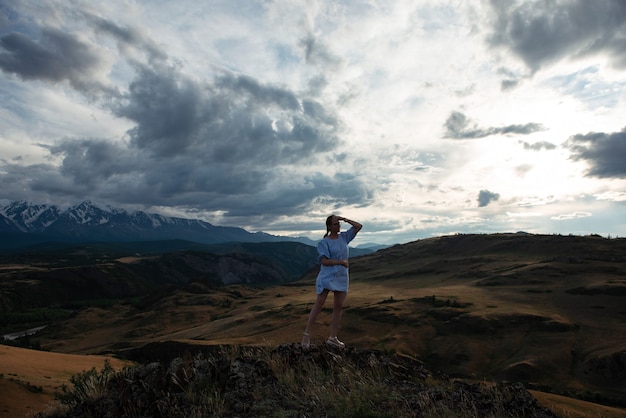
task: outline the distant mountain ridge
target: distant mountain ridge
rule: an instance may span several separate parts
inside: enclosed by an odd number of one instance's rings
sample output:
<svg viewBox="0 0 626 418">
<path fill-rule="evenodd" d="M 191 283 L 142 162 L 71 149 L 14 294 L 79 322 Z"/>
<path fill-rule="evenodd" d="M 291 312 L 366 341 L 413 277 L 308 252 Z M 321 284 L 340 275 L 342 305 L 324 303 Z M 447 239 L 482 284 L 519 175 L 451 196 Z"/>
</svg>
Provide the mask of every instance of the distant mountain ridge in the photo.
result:
<svg viewBox="0 0 626 418">
<path fill-rule="evenodd" d="M 207 244 L 215 244 L 229 242 L 276 242 L 285 241 L 298 242 L 315 246 L 316 242 L 302 236 L 297 238 L 277 236 L 261 232 L 251 233 L 241 228 L 216 226 L 200 220 L 171 217 L 139 211 L 131 212 L 116 208 L 101 208 L 88 200 L 63 210 L 56 205 L 36 204 L 24 201 L 14 201 L 0 208 L 0 232 L 3 238 L 0 243 L 0 249 L 17 249 L 44 242 L 55 241 L 76 243 L 87 242 L 119 242 L 182 239 Z"/>
</svg>

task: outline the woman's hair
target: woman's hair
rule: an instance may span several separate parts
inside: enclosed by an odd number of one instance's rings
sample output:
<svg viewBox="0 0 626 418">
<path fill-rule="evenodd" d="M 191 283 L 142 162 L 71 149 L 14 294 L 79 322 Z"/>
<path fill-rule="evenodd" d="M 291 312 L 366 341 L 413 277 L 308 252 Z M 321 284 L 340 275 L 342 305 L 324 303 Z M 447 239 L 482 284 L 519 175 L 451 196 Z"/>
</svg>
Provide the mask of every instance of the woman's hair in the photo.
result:
<svg viewBox="0 0 626 418">
<path fill-rule="evenodd" d="M 324 236 L 324 238 L 328 236 L 330 231 L 330 228 L 332 224 L 333 218 L 336 215 L 331 215 L 327 217 L 326 222 L 326 232 Z"/>
</svg>

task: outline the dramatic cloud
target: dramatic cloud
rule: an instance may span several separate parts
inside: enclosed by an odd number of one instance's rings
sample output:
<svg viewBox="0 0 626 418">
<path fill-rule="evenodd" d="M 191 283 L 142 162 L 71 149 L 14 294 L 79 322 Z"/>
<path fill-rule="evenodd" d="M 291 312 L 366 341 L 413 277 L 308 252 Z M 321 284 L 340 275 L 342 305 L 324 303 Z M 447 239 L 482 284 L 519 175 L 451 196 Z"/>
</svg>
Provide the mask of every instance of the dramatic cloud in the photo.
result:
<svg viewBox="0 0 626 418">
<path fill-rule="evenodd" d="M 540 68 L 564 58 L 579 58 L 585 56 L 606 53 L 610 56 L 614 65 L 626 69 L 626 3 L 622 0 L 521 1 L 517 0 L 490 0 L 497 17 L 491 41 L 495 45 L 507 47 L 523 59 L 527 66 L 534 72 Z"/>
<path fill-rule="evenodd" d="M 625 8 L 622 0 L 488 0 L 475 2 L 409 1 L 386 2 L 278 1 L 151 2 L 146 0 L 94 2 L 88 0 L 0 1 L 0 199 L 66 204 L 89 200 L 109 206 L 197 217 L 219 225 L 234 225 L 270 233 L 319 237 L 324 218 L 332 211 L 366 223 L 358 238 L 367 242 L 396 243 L 445 233 L 517 231 L 569 233 L 575 222 L 576 232 L 625 235 L 626 224 L 609 221 L 621 217 L 626 187 L 623 121 L 626 110 Z M 558 217 L 573 213 L 594 214 L 565 223 Z M 590 167 L 585 176 L 580 172 L 581 163 Z"/>
<path fill-rule="evenodd" d="M 272 87 L 262 86 L 248 78 L 241 80 L 234 76 L 223 77 L 214 86 L 198 85 L 169 68 L 159 72 L 142 67 L 124 99 L 115 109 L 116 114 L 136 122 L 135 127 L 128 131 L 129 144 L 114 144 L 100 140 L 65 141 L 51 149 L 53 154 L 62 156 L 61 174 L 71 179 L 77 194 L 94 187 L 99 181 L 103 190 L 116 190 L 128 200 L 156 205 L 177 204 L 214 210 L 230 207 L 228 214 L 270 211 L 276 214 L 292 213 L 293 208 L 312 203 L 319 195 L 335 196 L 336 201 L 345 204 L 360 202 L 368 193 L 358 179 L 350 178 L 350 193 L 342 188 L 348 184 L 346 179 L 304 171 L 296 172 L 296 167 L 308 165 L 324 153 L 332 151 L 339 142 L 336 136 L 337 120 L 317 104 L 306 100 L 301 105 L 292 93 Z M 303 188 L 295 194 L 281 179 L 287 173 L 289 178 Z M 235 204 L 236 200 L 254 201 L 255 205 Z M 275 119 L 267 115 L 271 110 L 281 117 Z"/>
<path fill-rule="evenodd" d="M 480 128 L 463 114 L 455 111 L 450 114 L 444 125 L 446 131 L 444 137 L 454 139 L 471 139 L 482 138 L 495 135 L 528 135 L 545 129 L 541 124 L 531 123 L 520 125 L 512 125 L 501 127 Z"/>
<path fill-rule="evenodd" d="M 136 127 L 128 132 L 133 145 L 154 155 L 166 158 L 183 153 L 203 160 L 203 164 L 226 163 L 245 166 L 251 164 L 260 167 L 299 163 L 303 160 L 315 160 L 317 153 L 330 151 L 338 144 L 337 131 L 339 124 L 337 119 L 316 102 L 306 99 L 300 100 L 290 91 L 271 86 L 262 85 L 250 77 L 226 75 L 217 79 L 215 84 L 201 84 L 188 79 L 172 68 L 152 68 L 142 67 L 131 85 L 126 100 L 115 108 L 115 114 L 136 122 Z"/>
<path fill-rule="evenodd" d="M 66 139 L 46 148 L 60 163 L 58 173 L 53 165 L 30 166 L 29 187 L 42 191 L 53 191 L 66 197 L 101 199 L 114 197 L 118 200 L 145 205 L 176 205 L 223 212 L 230 217 L 271 212 L 273 216 L 288 215 L 321 199 L 332 206 L 364 204 L 371 194 L 356 176 L 332 170 L 326 175 L 314 169 L 302 169 L 325 157 L 332 161 L 331 153 L 341 142 L 338 136 L 341 124 L 336 115 L 317 102 L 285 88 L 260 82 L 249 76 L 223 72 L 211 80 L 199 81 L 183 75 L 179 66 L 166 62 L 167 55 L 137 33 L 117 26 L 105 20 L 91 17 L 90 21 L 101 34 L 112 36 L 128 56 L 130 50 L 147 47 L 146 64 L 137 55 L 129 62 L 136 73 L 125 92 L 100 98 L 116 116 L 134 122 L 124 142 L 99 139 Z M 98 55 L 74 37 L 45 28 L 41 44 L 19 33 L 5 36 L 1 43 L 8 52 L 0 56 L 2 69 L 24 78 L 56 82 L 66 80 L 79 91 L 87 90 L 89 73 L 101 65 Z M 24 168 L 7 164 L 5 181 Z"/>
<path fill-rule="evenodd" d="M 587 174 L 590 176 L 604 178 L 626 178 L 626 127 L 622 131 L 614 133 L 592 133 L 575 135 L 568 140 L 565 145 L 572 153 L 570 158 L 576 161 L 584 161 L 588 163 L 589 167 Z"/>
<path fill-rule="evenodd" d="M 42 28 L 40 40 L 32 39 L 22 33 L 11 33 L 0 38 L 0 68 L 5 72 L 15 74 L 25 80 L 39 80 L 55 82 L 67 81 L 76 89 L 86 91 L 103 88 L 98 81 L 93 79 L 94 73 L 98 73 L 103 70 L 105 62 L 97 51 L 91 46 L 76 37 L 53 28 Z"/>
</svg>

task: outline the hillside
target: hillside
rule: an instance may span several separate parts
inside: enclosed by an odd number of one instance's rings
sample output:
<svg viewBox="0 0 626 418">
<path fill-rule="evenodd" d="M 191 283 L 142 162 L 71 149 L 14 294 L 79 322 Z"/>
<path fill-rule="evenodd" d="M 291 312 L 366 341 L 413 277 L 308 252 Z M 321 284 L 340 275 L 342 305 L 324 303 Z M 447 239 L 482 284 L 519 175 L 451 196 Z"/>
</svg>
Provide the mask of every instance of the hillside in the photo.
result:
<svg viewBox="0 0 626 418">
<path fill-rule="evenodd" d="M 304 244 L 288 242 L 266 243 L 236 243 L 208 245 L 184 241 L 161 241 L 140 243 L 102 243 L 78 245 L 49 244 L 36 251 L 24 252 L 0 257 L 0 312 L 11 314 L 22 311 L 53 307 L 91 306 L 103 300 L 116 301 L 136 299 L 166 291 L 173 286 L 181 289 L 194 285 L 217 287 L 229 284 L 248 284 L 256 286 L 265 286 L 285 283 L 295 280 L 315 265 L 317 253 L 315 248 Z M 6 319 L 0 321 L 0 331 L 7 331 Z"/>
<path fill-rule="evenodd" d="M 606 396 L 614 400 L 624 399 L 626 391 L 626 342 L 623 338 L 626 320 L 626 239 L 610 240 L 595 236 L 588 237 L 514 234 L 462 235 L 424 240 L 384 250 L 355 262 L 350 270 L 354 281 L 369 296 L 351 298 L 351 312 L 359 318 L 357 327 L 363 327 L 374 318 L 388 326 L 376 344 L 416 354 L 438 369 L 452 374 L 518 381 L 563 392 L 581 394 L 598 399 Z M 379 301 L 372 301 L 372 292 L 380 295 Z"/>
<path fill-rule="evenodd" d="M 476 380 L 522 382 L 527 387 L 609 405 L 622 406 L 626 387 L 626 341 L 623 337 L 626 319 L 626 240 L 554 235 L 496 234 L 492 235 L 459 235 L 420 240 L 352 259 L 350 293 L 346 303 L 340 336 L 351 347 L 392 352 L 418 359 L 427 367 L 454 377 Z M 299 342 L 314 296 L 313 284 L 316 272 L 313 268 L 299 280 L 261 288 L 241 285 L 209 286 L 197 282 L 190 286 L 176 287 L 140 300 L 112 306 L 95 306 L 75 311 L 71 318 L 52 323 L 35 338 L 42 347 L 59 352 L 78 354 L 113 353 L 121 356 L 146 344 L 172 341 L 199 346 L 224 344 L 277 346 L 281 344 Z M 312 335 L 314 342 L 321 343 L 328 333 L 331 304 L 329 300 Z"/>
<path fill-rule="evenodd" d="M 37 308 L 88 306 L 104 300 L 115 301 L 141 298 L 156 293 L 167 291 L 173 286 L 181 289 L 196 285 L 215 287 L 231 284 L 248 284 L 254 286 L 265 286 L 288 283 L 297 279 L 317 264 L 317 252 L 315 247 L 295 242 L 234 243 L 206 244 L 182 240 L 93 243 L 85 244 L 50 243 L 41 244 L 27 251 L 0 255 L 0 312 L 9 313 Z M 369 254 L 371 250 L 353 248 L 351 254 Z M 7 331 L 7 321 L 0 320 L 0 332 Z"/>
</svg>

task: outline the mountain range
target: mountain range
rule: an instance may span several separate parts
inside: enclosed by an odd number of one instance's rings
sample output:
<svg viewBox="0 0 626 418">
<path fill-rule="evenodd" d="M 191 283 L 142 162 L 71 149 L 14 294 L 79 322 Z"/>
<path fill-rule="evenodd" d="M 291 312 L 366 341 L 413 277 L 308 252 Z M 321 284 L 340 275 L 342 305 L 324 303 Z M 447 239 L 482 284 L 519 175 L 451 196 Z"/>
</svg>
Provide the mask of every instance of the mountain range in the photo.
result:
<svg viewBox="0 0 626 418">
<path fill-rule="evenodd" d="M 317 243 L 305 237 L 294 237 L 277 236 L 261 232 L 252 233 L 237 227 L 216 226 L 200 220 L 171 217 L 139 211 L 131 212 L 117 208 L 104 208 L 88 201 L 63 209 L 54 205 L 32 203 L 24 201 L 13 201 L 0 208 L 0 233 L 3 238 L 0 242 L 0 249 L 6 250 L 19 249 L 46 242 L 66 242 L 73 243 L 96 242 L 131 242 L 181 239 L 206 244 L 213 244 L 231 242 L 244 242 L 248 243 L 292 241 L 312 245 Z"/>
</svg>

